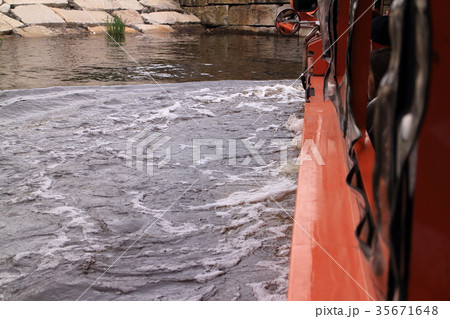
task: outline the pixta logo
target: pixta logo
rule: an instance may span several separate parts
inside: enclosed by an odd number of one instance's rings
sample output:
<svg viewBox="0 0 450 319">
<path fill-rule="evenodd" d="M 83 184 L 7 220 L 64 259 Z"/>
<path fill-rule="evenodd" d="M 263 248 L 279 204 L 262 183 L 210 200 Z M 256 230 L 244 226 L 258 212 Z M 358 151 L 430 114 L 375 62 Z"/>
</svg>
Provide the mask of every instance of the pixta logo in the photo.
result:
<svg viewBox="0 0 450 319">
<path fill-rule="evenodd" d="M 159 169 L 171 161 L 171 149 L 170 145 L 164 147 L 165 144 L 169 142 L 172 138 L 167 136 L 164 136 L 160 133 L 153 133 L 145 129 L 144 131 L 134 136 L 128 140 L 126 145 L 127 163 L 126 161 L 127 166 L 135 169 L 149 175 L 153 175 L 155 166 Z M 157 162 L 155 162 L 155 158 L 157 158 Z"/>
<path fill-rule="evenodd" d="M 192 141 L 192 147 L 191 162 L 194 167 L 201 167 L 209 162 L 219 161 L 222 165 L 237 166 L 242 166 L 255 165 L 264 166 L 268 164 L 266 156 L 270 156 L 269 161 L 277 160 L 281 166 L 288 164 L 288 149 L 292 144 L 292 140 L 284 138 L 274 139 L 261 139 L 253 143 L 246 139 L 194 139 Z M 146 130 L 130 138 L 127 142 L 126 148 L 127 162 L 127 166 L 135 169 L 149 175 L 153 175 L 155 168 L 160 169 L 172 160 L 172 148 L 168 144 L 173 138 L 160 133 L 156 133 Z M 320 166 L 326 165 L 315 142 L 311 139 L 306 139 L 302 144 L 300 155 L 295 162 L 301 166 L 306 162 L 312 162 Z M 278 153 L 278 159 L 272 157 L 274 153 Z M 273 149 L 266 154 L 262 150 Z"/>
<path fill-rule="evenodd" d="M 288 148 L 291 143 L 291 139 L 273 139 L 269 140 L 263 139 L 256 142 L 252 143 L 245 139 L 238 140 L 234 139 L 225 140 L 223 139 L 193 139 L 193 166 L 199 166 L 208 161 L 221 161 L 226 158 L 229 160 L 224 162 L 225 165 L 234 165 L 247 166 L 253 161 L 257 164 L 263 166 L 267 164 L 260 151 L 268 147 L 273 148 L 277 148 L 279 152 L 279 161 L 280 165 L 284 165 L 288 164 Z M 300 155 L 298 159 L 299 165 L 302 165 L 306 162 L 313 162 L 321 167 L 325 165 L 323 158 L 314 140 L 310 139 L 306 139 L 302 145 Z M 237 147 L 242 144 L 248 153 L 240 163 L 238 160 Z M 202 151 L 202 147 L 209 150 L 209 152 Z"/>
</svg>

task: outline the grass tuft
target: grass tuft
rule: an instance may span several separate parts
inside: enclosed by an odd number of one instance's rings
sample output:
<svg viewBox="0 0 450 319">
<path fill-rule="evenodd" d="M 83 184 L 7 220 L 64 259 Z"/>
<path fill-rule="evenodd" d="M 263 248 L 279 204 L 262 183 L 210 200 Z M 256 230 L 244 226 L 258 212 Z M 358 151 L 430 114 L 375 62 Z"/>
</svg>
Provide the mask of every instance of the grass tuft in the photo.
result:
<svg viewBox="0 0 450 319">
<path fill-rule="evenodd" d="M 107 17 L 106 26 L 106 30 L 111 37 L 115 39 L 113 40 L 119 41 L 123 41 L 123 40 L 125 36 L 125 23 L 119 17 L 115 16 L 114 16 L 112 20 L 108 18 Z"/>
</svg>

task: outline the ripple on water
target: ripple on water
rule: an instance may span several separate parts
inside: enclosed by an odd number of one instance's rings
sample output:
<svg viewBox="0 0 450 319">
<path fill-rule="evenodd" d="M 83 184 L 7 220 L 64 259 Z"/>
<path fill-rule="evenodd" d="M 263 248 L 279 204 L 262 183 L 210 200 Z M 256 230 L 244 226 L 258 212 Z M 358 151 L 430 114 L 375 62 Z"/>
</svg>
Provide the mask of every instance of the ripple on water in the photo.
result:
<svg viewBox="0 0 450 319">
<path fill-rule="evenodd" d="M 302 89 L 289 86 L 293 81 L 218 81 L 163 85 L 165 92 L 155 85 L 53 88 L 32 90 L 4 91 L 0 100 L 0 212 L 0 282 L 2 286 L 2 299 L 75 300 L 92 284 L 82 299 L 99 300 L 283 300 L 286 294 L 291 222 L 296 185 L 295 159 L 299 151 L 288 147 L 296 134 L 283 127 L 291 114 L 301 118 Z M 138 154 L 148 146 L 153 150 L 153 167 Z M 114 263 L 98 282 L 98 277 Z"/>
</svg>

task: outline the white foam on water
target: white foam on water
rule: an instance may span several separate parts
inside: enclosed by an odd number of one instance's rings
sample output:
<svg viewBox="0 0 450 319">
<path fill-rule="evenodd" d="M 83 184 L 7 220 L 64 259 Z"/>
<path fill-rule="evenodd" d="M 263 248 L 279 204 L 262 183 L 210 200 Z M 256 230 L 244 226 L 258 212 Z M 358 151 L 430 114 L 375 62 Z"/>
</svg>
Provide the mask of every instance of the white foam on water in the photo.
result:
<svg viewBox="0 0 450 319">
<path fill-rule="evenodd" d="M 292 140 L 290 146 L 294 148 L 300 149 L 301 147 L 303 137 L 303 133 L 304 119 L 302 118 L 297 118 L 295 114 L 291 114 L 284 126 L 289 130 L 295 133 L 296 135 Z"/>
<path fill-rule="evenodd" d="M 226 177 L 226 182 L 231 183 L 239 181 L 243 181 L 248 179 L 248 177 L 242 174 L 236 175 L 231 175 L 227 174 Z"/>
<path fill-rule="evenodd" d="M 130 200 L 135 210 L 141 213 L 150 215 L 156 218 L 160 218 L 166 210 L 154 209 L 148 208 L 148 207 L 144 205 L 142 201 L 146 195 L 146 193 L 142 192 L 133 192 L 130 194 L 135 196 Z"/>
<path fill-rule="evenodd" d="M 17 280 L 21 278 L 25 277 L 25 274 L 18 273 L 2 272 L 1 271 L 0 282 L 0 286 L 2 286 L 6 284 Z M 1 292 L 0 294 L 0 300 L 4 300 L 4 296 L 3 298 Z"/>
<path fill-rule="evenodd" d="M 226 272 L 222 270 L 211 270 L 213 271 L 208 271 L 199 274 L 194 277 L 196 281 L 197 281 L 200 283 L 206 283 L 206 282 L 219 276 L 224 274 Z"/>
<path fill-rule="evenodd" d="M 91 240 L 89 234 L 94 233 L 98 231 L 98 226 L 91 220 L 90 216 L 83 211 L 75 207 L 66 206 L 58 207 L 42 213 L 59 216 L 68 219 L 64 224 L 64 229 L 77 228 L 81 228 L 83 234 L 84 240 L 89 241 Z M 67 239 L 66 235 L 61 236 L 62 240 L 58 239 L 52 242 L 52 246 L 56 242 L 55 247 L 60 247 L 61 242 L 64 243 Z"/>
<path fill-rule="evenodd" d="M 8 201 L 12 204 L 18 204 L 20 203 L 34 201 L 40 198 L 47 199 L 52 199 L 59 200 L 64 199 L 64 195 L 56 194 L 51 190 L 53 180 L 47 176 L 44 175 L 44 172 L 40 172 L 38 175 L 30 176 L 28 181 L 22 188 L 28 190 L 25 195 L 19 194 L 13 197 Z"/>
<path fill-rule="evenodd" d="M 217 207 L 228 207 L 251 203 L 263 202 L 269 200 L 279 200 L 296 190 L 297 186 L 295 182 L 287 178 L 282 178 L 269 184 L 263 186 L 259 188 L 255 188 L 249 191 L 237 192 L 231 194 L 227 197 L 219 200 L 213 203 L 201 206 L 191 207 L 197 209 L 207 209 Z"/>
<path fill-rule="evenodd" d="M 186 92 L 185 91 L 185 95 L 189 97 L 191 99 L 197 102 L 200 102 L 200 104 L 205 104 L 218 103 L 226 101 L 230 101 L 235 98 L 239 96 L 239 93 L 231 94 L 231 95 L 226 93 L 228 92 L 224 91 L 220 91 L 214 90 L 214 92 L 213 92 L 208 88 L 203 88 L 205 89 Z"/>
<path fill-rule="evenodd" d="M 275 262 L 265 261 L 258 261 L 257 266 L 273 271 L 274 273 L 279 275 L 275 279 L 263 281 L 258 283 L 248 283 L 247 286 L 251 287 L 255 296 L 259 300 L 271 301 L 282 300 L 286 300 L 285 292 L 287 291 L 287 284 L 288 270 L 285 266 L 285 262 L 288 257 L 284 257 L 286 258 L 281 259 L 279 263 Z"/>
<path fill-rule="evenodd" d="M 174 235 L 179 236 L 183 236 L 194 233 L 198 231 L 198 227 L 195 224 L 187 222 L 177 226 L 174 226 L 174 223 L 170 221 L 163 219 L 162 219 L 158 221 L 158 225 L 161 226 L 161 230 L 164 232 Z"/>
<path fill-rule="evenodd" d="M 227 211 L 223 218 L 230 217 L 230 223 L 223 227 L 232 231 L 229 236 L 221 240 L 215 248 L 210 250 L 211 257 L 207 257 L 201 260 L 203 267 L 203 271 L 198 274 L 195 278 L 202 283 L 213 279 L 222 275 L 235 267 L 242 261 L 267 243 L 277 238 L 285 238 L 287 229 L 291 226 L 287 225 L 268 227 L 263 219 L 264 214 L 269 214 L 272 210 L 267 208 L 263 203 L 257 203 L 247 206 L 236 206 Z M 261 268 L 264 267 L 273 272 L 277 279 L 275 279 L 279 287 L 278 291 L 282 291 L 286 288 L 283 284 L 282 280 L 287 274 L 287 266 L 285 271 L 277 266 L 279 262 L 286 264 L 288 256 L 284 253 L 283 257 L 277 255 L 280 261 L 270 261 L 263 265 L 257 265 Z M 255 286 L 251 286 L 255 297 L 259 300 L 284 300 L 286 297 L 276 291 L 267 292 L 264 288 L 264 283 L 255 283 Z M 253 236 L 262 232 L 266 235 L 260 239 Z M 220 231 L 221 227 L 217 227 L 216 231 Z M 286 245 L 280 249 L 286 250 Z"/>
<path fill-rule="evenodd" d="M 272 105 L 268 105 L 262 102 L 241 102 L 235 107 L 239 109 L 242 108 L 252 108 L 266 112 L 269 112 L 274 111 L 278 109 L 278 107 Z"/>
<path fill-rule="evenodd" d="M 188 95 L 194 100 L 204 103 L 212 103 L 229 102 L 240 97 L 261 99 L 264 100 L 270 100 L 276 103 L 299 103 L 304 102 L 304 90 L 300 88 L 281 84 L 277 84 L 273 86 L 262 86 L 250 87 L 241 92 L 231 94 L 225 91 L 216 91 L 216 92 L 204 95 L 194 95 L 191 93 L 205 93 L 210 91 L 194 91 L 185 93 Z"/>
<path fill-rule="evenodd" d="M 297 118 L 295 114 L 292 114 L 288 119 L 285 124 L 285 127 L 289 130 L 297 134 L 303 130 L 304 120 L 303 118 Z"/>
<path fill-rule="evenodd" d="M 292 148 L 301 149 L 301 143 L 302 145 L 303 136 L 301 132 L 300 134 L 296 135 L 292 140 L 290 144 L 290 145 Z"/>
<path fill-rule="evenodd" d="M 65 206 L 56 207 L 47 211 L 42 211 L 41 213 L 55 216 L 60 222 L 61 227 L 53 232 L 54 238 L 47 241 L 45 245 L 36 250 L 30 251 L 25 251 L 18 253 L 14 256 L 14 262 L 18 263 L 25 258 L 31 257 L 35 255 L 39 256 L 39 261 L 34 271 L 40 271 L 57 268 L 64 260 L 71 262 L 78 261 L 86 257 L 86 253 L 75 250 L 79 244 L 71 243 L 68 233 L 72 230 L 77 232 L 81 230 L 81 243 L 88 245 L 94 243 L 92 234 L 100 231 L 98 227 L 85 212 L 75 207 Z"/>
<path fill-rule="evenodd" d="M 180 102 L 176 102 L 172 105 L 158 110 L 156 114 L 152 115 L 149 117 L 151 120 L 158 119 L 162 119 L 173 120 L 177 118 L 179 116 L 175 114 L 176 110 L 182 107 L 182 105 Z"/>
<path fill-rule="evenodd" d="M 265 127 L 261 127 L 257 129 L 256 130 L 257 133 L 263 131 L 268 131 L 272 130 L 277 131 L 280 129 L 280 125 L 275 124 L 271 124 Z"/>
<path fill-rule="evenodd" d="M 271 279 L 264 283 L 256 282 L 252 275 L 254 259 L 270 256 L 271 263 L 287 269 L 288 245 L 276 250 L 276 257 L 264 250 L 265 246 L 288 241 L 290 223 L 280 219 L 284 212 L 274 201 L 281 201 L 295 192 L 296 182 L 277 159 L 268 161 L 267 165 L 258 165 L 253 158 L 248 166 L 232 167 L 219 162 L 215 167 L 211 158 L 204 158 L 202 164 L 208 164 L 207 169 L 191 169 L 192 161 L 185 158 L 193 146 L 187 138 L 176 141 L 180 157 L 173 160 L 165 176 L 148 176 L 132 167 L 127 167 L 125 160 L 129 157 L 125 150 L 128 139 L 145 130 L 171 132 L 180 136 L 199 134 L 199 138 L 208 138 L 215 133 L 224 138 L 238 138 L 256 143 L 270 135 L 281 137 L 286 133 L 280 122 L 294 111 L 292 106 L 277 103 L 300 103 L 303 93 L 287 85 L 246 82 L 224 82 L 212 83 L 165 86 L 177 103 L 151 86 L 81 89 L 82 97 L 60 94 L 39 103 L 53 104 L 61 95 L 73 110 L 57 105 L 52 110 L 61 107 L 60 113 L 39 109 L 42 105 L 36 104 L 31 121 L 19 119 L 27 125 L 1 123 L 2 150 L 11 155 L 23 154 L 23 163 L 7 169 L 4 174 L 16 174 L 27 182 L 18 184 L 3 202 L 16 205 L 30 221 L 37 210 L 44 224 L 47 219 L 59 227 L 49 235 L 50 239 L 34 250 L 26 249 L 16 254 L 11 267 L 20 268 L 19 274 L 8 277 L 8 284 L 15 289 L 13 281 L 28 275 L 30 287 L 36 284 L 36 277 L 52 273 L 59 278 L 81 277 L 80 262 L 85 261 L 89 279 L 105 269 L 142 233 L 143 227 L 161 217 L 152 228 L 97 286 L 120 290 L 125 299 L 146 296 L 157 299 L 150 291 L 140 291 L 142 284 L 153 281 L 169 290 L 178 285 L 177 299 L 207 299 L 222 290 L 224 275 L 232 276 L 233 280 L 252 281 L 251 291 L 256 299 L 281 298 L 282 283 Z M 175 204 L 177 215 L 163 214 L 170 203 L 192 184 L 195 176 L 201 179 Z M 284 274 L 283 270 L 267 264 L 257 264 L 275 277 Z M 249 289 L 230 292 L 229 298 L 249 298 Z M 251 122 L 261 114 L 261 127 L 249 129 Z M 140 279 L 152 275 L 152 271 L 167 276 L 162 279 Z M 203 121 L 199 127 L 187 116 L 186 112 Z M 249 117 L 248 123 L 248 127 L 238 122 L 244 117 Z M 275 155 L 272 145 L 262 150 Z M 238 162 L 242 162 L 246 155 L 238 153 Z M 197 198 L 207 205 L 197 206 Z M 25 268 L 32 262 L 36 266 L 32 269 Z M 95 263 L 93 270 L 89 270 L 90 263 Z M 116 292 L 105 291 L 110 296 Z M 186 87 L 193 90 L 184 93 Z"/>
<path fill-rule="evenodd" d="M 294 87 L 289 85 L 277 84 L 272 86 L 259 86 L 247 89 L 244 92 L 244 96 L 254 96 L 261 99 L 271 99 L 275 100 L 280 103 L 304 102 L 304 90 L 298 87 Z"/>
<path fill-rule="evenodd" d="M 217 115 L 208 109 L 206 109 L 206 105 L 197 103 L 196 104 L 189 107 L 189 109 L 194 111 L 200 114 L 205 115 L 210 117 L 214 117 Z"/>
</svg>

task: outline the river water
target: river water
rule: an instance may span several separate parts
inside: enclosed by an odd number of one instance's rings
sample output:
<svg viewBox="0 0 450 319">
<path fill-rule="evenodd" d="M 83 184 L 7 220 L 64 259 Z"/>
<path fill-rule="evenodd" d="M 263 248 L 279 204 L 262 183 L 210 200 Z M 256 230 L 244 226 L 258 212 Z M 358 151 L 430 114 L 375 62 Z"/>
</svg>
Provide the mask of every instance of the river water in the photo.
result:
<svg viewBox="0 0 450 319">
<path fill-rule="evenodd" d="M 282 300 L 286 298 L 293 207 L 295 202 L 297 145 L 296 133 L 286 123 L 302 117 L 303 90 L 293 81 L 300 73 L 299 57 L 300 49 L 296 39 L 273 37 L 234 35 L 155 37 L 140 36 L 128 37 L 123 46 L 138 64 L 119 48 L 110 44 L 102 37 L 63 37 L 44 39 L 6 38 L 0 47 L 1 74 L 0 85 L 0 144 L 0 299 L 7 300 Z"/>
</svg>

